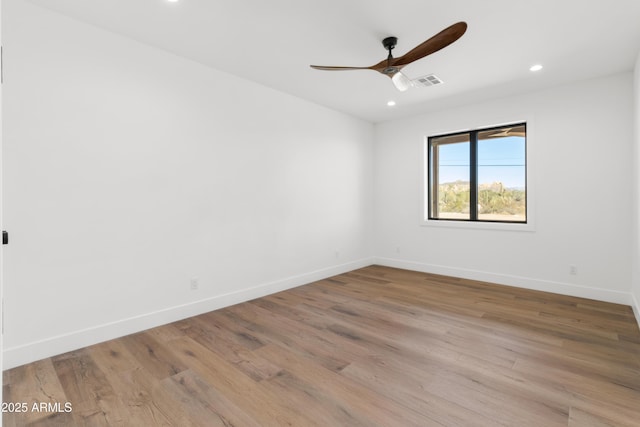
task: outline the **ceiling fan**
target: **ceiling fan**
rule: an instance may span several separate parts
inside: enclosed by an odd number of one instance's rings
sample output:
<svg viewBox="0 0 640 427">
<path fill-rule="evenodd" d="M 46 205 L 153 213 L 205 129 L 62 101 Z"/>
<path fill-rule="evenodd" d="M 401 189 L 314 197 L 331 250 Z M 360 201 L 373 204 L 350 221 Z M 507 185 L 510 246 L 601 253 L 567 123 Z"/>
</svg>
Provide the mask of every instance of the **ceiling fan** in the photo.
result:
<svg viewBox="0 0 640 427">
<path fill-rule="evenodd" d="M 415 61 L 438 51 L 458 40 L 465 32 L 468 25 L 464 22 L 459 22 L 448 27 L 419 45 L 402 56 L 394 59 L 391 51 L 395 48 L 397 41 L 397 37 L 387 37 L 382 42 L 384 48 L 388 50 L 388 57 L 376 64 L 368 67 L 317 66 L 311 64 L 311 68 L 322 70 L 334 71 L 355 70 L 363 70 L 365 69 L 377 71 L 391 78 L 394 85 L 399 91 L 404 91 L 412 86 L 411 80 L 399 70 Z"/>
</svg>

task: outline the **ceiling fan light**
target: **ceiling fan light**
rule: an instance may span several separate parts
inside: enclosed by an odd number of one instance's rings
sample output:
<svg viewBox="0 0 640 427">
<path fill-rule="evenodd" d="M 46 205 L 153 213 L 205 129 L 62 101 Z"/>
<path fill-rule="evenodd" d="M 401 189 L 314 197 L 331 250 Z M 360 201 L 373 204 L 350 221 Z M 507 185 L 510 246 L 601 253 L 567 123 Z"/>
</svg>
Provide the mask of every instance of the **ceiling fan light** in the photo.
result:
<svg viewBox="0 0 640 427">
<path fill-rule="evenodd" d="M 405 91 L 411 87 L 412 86 L 412 82 L 411 81 L 407 76 L 402 73 L 398 71 L 392 77 L 392 81 L 395 87 L 400 91 Z"/>
</svg>

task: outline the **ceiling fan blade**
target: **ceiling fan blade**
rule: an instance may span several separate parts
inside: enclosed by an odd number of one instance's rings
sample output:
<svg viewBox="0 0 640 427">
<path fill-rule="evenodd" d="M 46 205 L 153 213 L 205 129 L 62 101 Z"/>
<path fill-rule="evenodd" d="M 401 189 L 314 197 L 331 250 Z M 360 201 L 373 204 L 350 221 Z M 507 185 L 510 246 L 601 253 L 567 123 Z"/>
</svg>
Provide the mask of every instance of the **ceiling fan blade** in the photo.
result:
<svg viewBox="0 0 640 427">
<path fill-rule="evenodd" d="M 372 67 L 354 67 L 332 66 L 324 66 L 310 65 L 311 68 L 319 70 L 339 71 L 350 70 L 358 70 L 369 69 Z"/>
<path fill-rule="evenodd" d="M 393 60 L 393 65 L 398 66 L 405 66 L 415 61 L 438 51 L 451 44 L 457 40 L 466 32 L 467 26 L 466 22 L 459 22 L 450 26 L 419 45 L 404 55 Z"/>
</svg>

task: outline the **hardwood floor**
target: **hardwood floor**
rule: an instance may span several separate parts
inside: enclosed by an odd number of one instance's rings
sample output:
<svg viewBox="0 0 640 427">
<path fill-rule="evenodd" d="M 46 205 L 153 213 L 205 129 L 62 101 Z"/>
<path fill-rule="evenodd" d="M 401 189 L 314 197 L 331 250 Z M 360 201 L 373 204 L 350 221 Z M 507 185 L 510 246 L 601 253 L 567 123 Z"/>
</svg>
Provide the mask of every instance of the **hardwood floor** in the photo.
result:
<svg viewBox="0 0 640 427">
<path fill-rule="evenodd" d="M 423 426 L 533 426 L 537 427 L 638 426 L 640 418 L 640 333 L 630 307 L 509 287 L 375 266 L 371 266 L 284 292 L 9 370 L 4 373 L 4 402 L 27 403 L 27 413 L 3 413 L 4 426 Z M 54 405 L 41 411 L 33 411 L 33 403 Z"/>
</svg>

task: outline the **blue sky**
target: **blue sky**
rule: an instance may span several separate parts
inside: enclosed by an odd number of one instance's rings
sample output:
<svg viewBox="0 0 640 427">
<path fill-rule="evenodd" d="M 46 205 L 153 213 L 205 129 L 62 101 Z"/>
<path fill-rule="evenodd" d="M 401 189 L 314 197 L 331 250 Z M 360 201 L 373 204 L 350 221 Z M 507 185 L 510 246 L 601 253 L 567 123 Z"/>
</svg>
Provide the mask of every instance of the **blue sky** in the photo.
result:
<svg viewBox="0 0 640 427">
<path fill-rule="evenodd" d="M 489 183 L 497 181 L 501 182 L 508 188 L 525 188 L 525 137 L 511 137 L 484 139 L 479 141 L 478 150 L 479 167 L 478 172 L 479 183 Z M 457 180 L 469 181 L 469 143 L 455 143 L 440 145 L 440 183 L 453 182 Z"/>
</svg>

